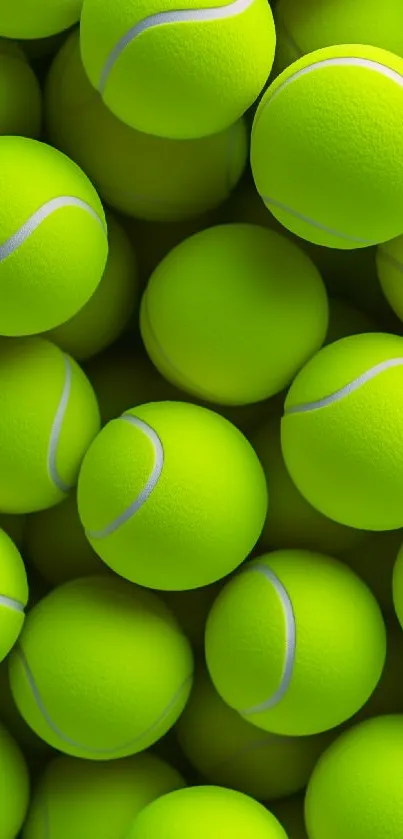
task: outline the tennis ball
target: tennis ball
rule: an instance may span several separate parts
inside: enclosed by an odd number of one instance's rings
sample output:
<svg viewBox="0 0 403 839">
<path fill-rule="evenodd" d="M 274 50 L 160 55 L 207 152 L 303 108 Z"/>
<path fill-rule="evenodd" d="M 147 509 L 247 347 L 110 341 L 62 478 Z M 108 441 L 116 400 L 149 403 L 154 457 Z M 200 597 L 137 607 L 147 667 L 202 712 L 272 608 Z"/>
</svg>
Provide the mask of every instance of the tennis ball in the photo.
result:
<svg viewBox="0 0 403 839">
<path fill-rule="evenodd" d="M 403 152 L 396 149 L 395 140 L 403 131 L 403 59 L 384 50 L 362 44 L 332 46 L 308 54 L 292 64 L 274 80 L 261 100 L 254 119 L 251 142 L 251 164 L 256 187 L 267 207 L 284 226 L 302 238 L 318 244 L 341 249 L 358 248 L 380 243 L 402 234 L 403 196 L 402 184 Z"/>
<path fill-rule="evenodd" d="M 379 3 L 375 0 L 308 0 L 304 0 L 303 5 L 296 0 L 278 0 L 275 11 L 275 17 L 277 40 L 275 67 L 278 72 L 303 55 L 324 47 L 340 44 L 366 44 L 384 49 L 403 57 L 403 39 L 401 27 L 401 5 L 399 0 L 385 0 L 382 6 L 382 15 L 379 14 Z"/>
<path fill-rule="evenodd" d="M 209 783 L 232 788 L 265 802 L 291 794 L 305 787 L 316 762 L 330 741 L 330 734 L 321 734 L 309 737 L 286 737 L 265 732 L 244 719 L 224 702 L 216 691 L 206 673 L 200 670 L 196 678 L 188 704 L 176 727 L 179 744 L 189 760 Z"/>
<path fill-rule="evenodd" d="M 272 417 L 251 434 L 250 440 L 257 454 L 265 472 L 270 502 L 265 522 L 259 543 L 264 549 L 283 548 L 304 548 L 325 553 L 336 554 L 340 551 L 355 547 L 365 540 L 364 534 L 360 531 L 338 524 L 322 514 L 308 503 L 294 484 L 286 468 L 281 450 L 280 429 L 280 418 Z"/>
<path fill-rule="evenodd" d="M 56 57 L 47 79 L 45 101 L 47 127 L 51 142 L 79 164 L 91 179 L 103 200 L 122 213 L 141 218 L 166 221 L 185 219 L 204 212 L 222 203 L 228 196 L 240 177 L 245 166 L 248 152 L 248 140 L 245 122 L 241 120 L 217 134 L 193 140 L 169 140 L 136 131 L 123 123 L 108 109 L 87 78 L 81 59 L 78 33 L 73 33 Z"/>
<path fill-rule="evenodd" d="M 402 283 L 403 261 L 403 235 L 391 240 L 378 247 L 376 257 L 377 272 L 382 290 L 389 304 L 400 319 L 403 320 L 403 300 Z"/>
<path fill-rule="evenodd" d="M 393 620 L 388 615 L 387 630 L 387 648 L 385 664 L 381 678 L 374 691 L 367 702 L 353 718 L 348 722 L 349 726 L 368 718 L 388 714 L 403 713 L 403 682 L 401 678 L 401 665 L 403 654 L 403 634 L 397 620 Z"/>
<path fill-rule="evenodd" d="M 275 33 L 272 12 L 266 0 L 228 0 L 217 7 L 207 0 L 201 3 L 194 2 L 183 11 L 178 11 L 175 0 L 166 0 L 164 6 L 148 0 L 135 5 L 129 0 L 122 0 L 118 8 L 105 0 L 85 0 L 80 21 L 80 43 L 82 60 L 90 81 L 105 103 L 118 118 L 139 131 L 173 139 L 201 138 L 226 129 L 244 114 L 260 93 L 268 77 L 274 59 Z"/>
<path fill-rule="evenodd" d="M 55 586 L 65 582 L 82 576 L 97 575 L 107 573 L 108 569 L 99 559 L 87 540 L 78 515 L 76 494 L 72 493 L 61 504 L 28 517 L 27 522 L 25 541 L 25 547 L 27 556 L 34 566 L 51 586 Z"/>
<path fill-rule="evenodd" d="M 392 578 L 394 565 L 403 540 L 403 532 L 399 530 L 390 531 L 363 533 L 363 539 L 357 544 L 353 545 L 338 553 L 339 558 L 361 577 L 372 591 L 385 615 L 394 614 L 392 594 Z"/>
<path fill-rule="evenodd" d="M 4 726 L 0 723 L 0 798 L 1 802 L 0 813 L 0 834 L 3 839 L 15 839 L 21 828 L 27 811 L 29 796 L 29 780 L 27 767 L 23 755 L 15 741 Z"/>
<path fill-rule="evenodd" d="M 305 802 L 305 817 L 309 839 L 387 839 L 399 839 L 403 831 L 403 810 L 401 802 L 401 780 L 403 769 L 403 715 L 389 715 L 370 719 L 351 728 L 334 741 L 321 757 L 314 770 L 308 786 Z"/>
<path fill-rule="evenodd" d="M 31 137 L 38 137 L 41 126 L 42 99 L 39 83 L 24 54 L 23 50 L 13 42 L 0 39 L 0 135 L 21 135 Z"/>
<path fill-rule="evenodd" d="M 251 446 L 239 430 L 213 411 L 195 405 L 179 402 L 154 402 L 128 410 L 119 418 L 107 424 L 93 442 L 83 462 L 78 482 L 78 510 L 89 541 L 107 565 L 130 581 L 153 588 L 171 590 L 198 588 L 224 577 L 237 567 L 251 551 L 259 536 L 267 510 L 267 490 L 262 468 Z"/>
<path fill-rule="evenodd" d="M 225 585 L 214 603 L 207 621 L 205 647 L 207 664 L 213 682 L 224 701 L 254 725 L 274 733 L 289 735 L 308 735 L 331 729 L 349 718 L 365 704 L 380 679 L 386 656 L 386 634 L 380 609 L 370 590 L 349 568 L 331 557 L 303 550 L 284 550 L 266 554 L 244 566 L 243 570 Z"/>
<path fill-rule="evenodd" d="M 0 513 L 0 528 L 8 534 L 16 546 L 20 549 L 22 548 L 26 522 L 26 516 Z"/>
<path fill-rule="evenodd" d="M 282 450 L 286 466 L 297 487 L 307 500 L 322 513 L 345 525 L 375 531 L 398 529 L 403 525 L 403 449 L 400 430 L 403 419 L 403 403 L 400 398 L 403 358 L 403 338 L 392 334 L 373 333 L 347 337 L 325 347 L 311 359 L 296 377 L 287 395 L 281 429 Z"/>
<path fill-rule="evenodd" d="M 5 512 L 28 513 L 51 507 L 63 499 L 76 482 L 80 462 L 89 444 L 99 429 L 99 414 L 95 395 L 87 379 L 75 361 L 50 342 L 38 337 L 12 339 L 0 338 L 0 431 L 2 444 L 0 448 L 0 509 Z"/>
<path fill-rule="evenodd" d="M 33 5 L 32 0 L 19 0 L 13 4 L 3 4 L 0 13 L 0 35 L 7 38 L 28 39 L 34 39 L 43 38 L 63 31 L 79 21 L 82 0 L 66 0 L 56 3 L 52 0 L 37 0 Z"/>
<path fill-rule="evenodd" d="M 63 154 L 43 143 L 22 137 L 0 137 L 0 154 L 2 162 L 0 181 L 2 200 L 0 216 L 0 259 L 1 301 L 0 334 L 11 336 L 37 333 L 50 329 L 73 316 L 89 299 L 100 282 L 106 261 L 108 249 L 104 214 L 98 195 L 84 173 Z"/>
<path fill-rule="evenodd" d="M 154 364 L 167 379 L 188 392 L 212 402 L 237 405 L 258 402 L 280 391 L 291 382 L 297 371 L 323 343 L 328 323 L 328 305 L 326 292 L 319 273 L 309 258 L 296 246 L 283 237 L 262 227 L 245 224 L 218 225 L 194 235 L 173 249 L 153 272 L 141 302 L 140 327 L 146 349 Z"/>
<path fill-rule="evenodd" d="M 25 618 L 24 610 L 28 600 L 28 585 L 24 563 L 18 550 L 5 531 L 0 529 L 0 662 L 4 659 L 14 645 L 21 631 Z"/>
<path fill-rule="evenodd" d="M 23 839 L 42 839 L 47 831 L 51 839 L 67 839 L 73 835 L 76 839 L 86 839 L 90 836 L 95 836 L 99 839 L 122 839 L 140 811 L 159 796 L 184 786 L 184 782 L 178 772 L 159 758 L 149 753 L 142 753 L 135 756 L 107 762 L 93 762 L 65 756 L 58 756 L 48 764 L 34 792 L 23 832 Z"/>
<path fill-rule="evenodd" d="M 8 657 L 0 663 L 0 718 L 1 724 L 5 725 L 9 733 L 11 734 L 23 751 L 24 755 L 31 761 L 33 756 L 38 755 L 45 755 L 50 753 L 50 746 L 35 734 L 22 717 L 18 710 L 12 695 L 9 680 L 9 666 Z"/>
<path fill-rule="evenodd" d="M 286 834 L 275 817 L 261 804 L 242 793 L 217 786 L 195 786 L 168 793 L 150 804 L 141 811 L 127 835 L 127 839 L 153 839 L 157 836 L 161 839 L 203 839 L 207 836 L 211 839 L 220 839 L 224 835 L 231 836 L 231 839 L 266 839 L 287 839 Z"/>
<path fill-rule="evenodd" d="M 392 592 L 395 611 L 400 624 L 403 628 L 403 546 L 401 545 L 396 557 L 396 559 L 393 570 L 392 583 Z"/>
<path fill-rule="evenodd" d="M 10 657 L 10 681 L 14 699 L 21 714 L 34 731 L 52 746 L 70 755 L 95 760 L 108 760 L 141 752 L 156 741 L 176 722 L 186 702 L 191 688 L 193 663 L 190 646 L 167 606 L 154 594 L 136 587 L 116 577 L 86 577 L 65 583 L 43 598 L 29 613 L 18 644 Z"/>
<path fill-rule="evenodd" d="M 112 217 L 108 216 L 109 253 L 103 276 L 94 293 L 82 309 L 69 320 L 46 333 L 44 335 L 79 361 L 89 359 L 113 343 L 124 330 L 133 314 L 139 294 L 136 260 L 131 243 L 125 231 Z"/>
</svg>

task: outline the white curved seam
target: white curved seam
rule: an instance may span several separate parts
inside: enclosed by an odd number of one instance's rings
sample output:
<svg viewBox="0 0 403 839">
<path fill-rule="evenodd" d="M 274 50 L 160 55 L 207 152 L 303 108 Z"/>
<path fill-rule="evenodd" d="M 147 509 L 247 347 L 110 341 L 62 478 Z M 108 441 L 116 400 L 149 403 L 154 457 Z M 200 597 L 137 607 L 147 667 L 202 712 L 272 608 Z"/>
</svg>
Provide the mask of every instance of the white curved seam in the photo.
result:
<svg viewBox="0 0 403 839">
<path fill-rule="evenodd" d="M 285 211 L 300 220 L 318 229 L 328 233 L 336 237 L 353 242 L 359 243 L 365 246 L 373 245 L 373 240 L 368 240 L 350 235 L 327 226 L 301 213 L 281 202 L 266 195 L 261 195 L 262 199 L 266 205 L 271 205 Z"/>
<path fill-rule="evenodd" d="M 378 258 L 380 258 L 395 268 L 398 272 L 403 273 L 403 263 L 397 259 L 381 248 L 379 248 L 378 253 Z"/>
<path fill-rule="evenodd" d="M 63 354 L 65 373 L 64 383 L 61 398 L 55 416 L 51 430 L 49 443 L 48 456 L 48 472 L 51 479 L 54 484 L 60 491 L 65 493 L 69 492 L 72 487 L 64 481 L 59 474 L 57 467 L 57 450 L 62 430 L 63 423 L 67 408 L 71 390 L 72 371 L 69 357 Z"/>
<path fill-rule="evenodd" d="M 204 22 L 231 17 L 244 12 L 255 0 L 232 0 L 234 1 L 224 6 L 201 9 L 193 9 L 162 12 L 151 15 L 140 21 L 126 32 L 119 40 L 110 53 L 102 69 L 98 89 L 100 93 L 104 93 L 108 78 L 114 65 L 128 45 L 132 43 L 134 39 L 150 28 L 161 25 L 188 22 Z"/>
<path fill-rule="evenodd" d="M 104 754 L 106 755 L 129 748 L 148 735 L 155 729 L 169 712 L 176 702 L 183 690 L 193 678 L 193 673 L 189 674 L 158 718 L 143 732 L 131 740 L 113 747 L 101 749 L 83 744 L 69 737 L 62 732 L 54 722 L 47 710 L 44 702 L 36 685 L 34 677 L 22 648 L 18 646 L 15 651 L 19 658 L 21 663 L 35 702 L 39 711 L 52 732 L 65 743 L 75 748 L 85 751 L 100 755 Z"/>
<path fill-rule="evenodd" d="M 257 572 L 263 575 L 271 584 L 274 588 L 280 600 L 283 610 L 285 625 L 285 656 L 283 670 L 279 686 L 269 698 L 262 702 L 243 710 L 238 711 L 243 716 L 250 716 L 255 714 L 262 713 L 272 708 L 282 700 L 288 689 L 292 676 L 295 661 L 296 643 L 296 624 L 291 600 L 284 586 L 272 570 L 263 564 L 257 564 L 251 566 L 245 573 Z"/>
<path fill-rule="evenodd" d="M 389 369 L 403 365 L 403 358 L 394 358 L 380 363 L 371 368 L 341 389 L 322 399 L 308 403 L 302 403 L 294 406 L 286 407 L 284 411 L 284 416 L 297 413 L 302 413 L 326 407 L 346 397 L 375 377 Z"/>
<path fill-rule="evenodd" d="M 90 205 L 81 199 L 70 196 L 62 196 L 50 200 L 41 206 L 9 239 L 0 246 L 0 262 L 8 257 L 29 238 L 29 237 L 39 226 L 42 222 L 54 212 L 69 206 L 77 207 L 87 212 L 95 218 L 105 232 L 105 227 L 102 220 Z"/>
<path fill-rule="evenodd" d="M 142 431 L 148 438 L 152 444 L 154 449 L 155 459 L 152 471 L 144 487 L 137 497 L 132 502 L 129 507 L 102 529 L 94 531 L 90 530 L 86 530 L 86 535 L 91 539 L 102 539 L 114 533 L 118 528 L 124 524 L 140 509 L 149 497 L 157 484 L 161 474 L 164 462 L 164 453 L 162 443 L 158 435 L 154 429 L 142 420 L 137 417 L 130 414 L 124 414 L 117 420 L 124 420 Z"/>
<path fill-rule="evenodd" d="M 14 599 L 4 595 L 0 595 L 0 606 L 5 606 L 5 607 L 17 612 L 24 613 L 24 605 L 20 602 Z"/>
</svg>

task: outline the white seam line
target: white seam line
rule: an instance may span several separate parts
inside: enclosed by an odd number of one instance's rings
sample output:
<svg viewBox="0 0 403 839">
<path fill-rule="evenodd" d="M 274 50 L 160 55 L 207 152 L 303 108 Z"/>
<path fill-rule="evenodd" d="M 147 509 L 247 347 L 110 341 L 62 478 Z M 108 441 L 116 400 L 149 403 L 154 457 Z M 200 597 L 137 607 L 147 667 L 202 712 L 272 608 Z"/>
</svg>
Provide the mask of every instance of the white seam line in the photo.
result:
<svg viewBox="0 0 403 839">
<path fill-rule="evenodd" d="M 155 26 L 187 22 L 200 22 L 231 17 L 241 13 L 253 4 L 254 0 L 234 0 L 226 6 L 198 9 L 180 10 L 156 13 L 140 21 L 126 32 L 119 40 L 110 53 L 102 69 L 98 89 L 100 93 L 104 93 L 108 78 L 114 65 L 124 50 L 134 39 L 145 31 Z"/>
<path fill-rule="evenodd" d="M 71 390 L 72 371 L 70 361 L 67 355 L 63 354 L 65 374 L 63 389 L 60 401 L 55 416 L 51 430 L 49 443 L 48 456 L 48 471 L 51 479 L 54 484 L 60 491 L 65 493 L 69 492 L 72 487 L 68 484 L 64 482 L 58 472 L 56 460 L 57 460 L 57 450 Z"/>
<path fill-rule="evenodd" d="M 0 595 L 0 606 L 4 606 L 12 610 L 17 612 L 24 613 L 24 605 L 20 602 L 14 599 L 4 595 Z"/>
<path fill-rule="evenodd" d="M 297 413 L 303 413 L 322 408 L 330 405 L 349 395 L 375 377 L 389 369 L 403 365 L 403 358 L 394 358 L 380 363 L 366 371 L 350 383 L 332 394 L 319 400 L 310 402 L 298 404 L 294 406 L 286 407 L 284 411 L 284 416 Z"/>
<path fill-rule="evenodd" d="M 398 272 L 403 273 L 403 263 L 396 258 L 391 255 L 385 250 L 382 248 L 378 248 L 378 259 L 381 259 L 395 268 Z"/>
<path fill-rule="evenodd" d="M 271 709 L 282 700 L 288 689 L 292 676 L 295 659 L 296 643 L 296 624 L 291 600 L 284 586 L 274 572 L 269 568 L 262 564 L 256 564 L 251 566 L 245 573 L 257 572 L 263 575 L 273 586 L 280 600 L 284 614 L 286 635 L 285 640 L 285 657 L 282 676 L 279 686 L 272 695 L 267 700 L 243 710 L 237 711 L 243 716 L 248 716 L 264 712 Z"/>
<path fill-rule="evenodd" d="M 4 260 L 12 254 L 17 248 L 21 246 L 46 218 L 56 211 L 64 208 L 68 206 L 73 206 L 84 210 L 94 217 L 105 232 L 104 223 L 91 206 L 81 199 L 69 196 L 62 196 L 50 200 L 40 207 L 9 239 L 0 246 L 0 262 Z"/>
<path fill-rule="evenodd" d="M 33 675 L 21 646 L 17 646 L 14 652 L 18 655 L 38 709 L 47 724 L 54 734 L 58 737 L 65 743 L 75 748 L 96 754 L 111 754 L 117 751 L 125 750 L 145 737 L 153 731 L 169 712 L 176 702 L 182 692 L 189 682 L 193 677 L 193 673 L 189 674 L 158 718 L 153 722 L 151 726 L 131 740 L 119 745 L 105 749 L 101 749 L 86 745 L 78 742 L 64 734 L 53 721 L 48 712 L 38 689 Z"/>
<path fill-rule="evenodd" d="M 107 525 L 100 530 L 86 530 L 87 537 L 91 539 L 102 539 L 114 533 L 119 527 L 127 522 L 141 507 L 149 497 L 157 484 L 161 474 L 164 462 L 164 454 L 162 442 L 155 430 L 145 422 L 137 417 L 130 414 L 123 414 L 118 420 L 123 420 L 133 425 L 145 434 L 153 445 L 154 448 L 155 460 L 152 471 L 143 489 L 128 508 Z"/>
<path fill-rule="evenodd" d="M 360 243 L 365 246 L 373 245 L 373 240 L 368 240 L 350 235 L 336 230 L 321 223 L 305 215 L 277 200 L 265 195 L 260 195 L 266 205 L 271 205 L 284 211 L 315 228 L 328 233 L 334 236 L 348 241 Z"/>
</svg>

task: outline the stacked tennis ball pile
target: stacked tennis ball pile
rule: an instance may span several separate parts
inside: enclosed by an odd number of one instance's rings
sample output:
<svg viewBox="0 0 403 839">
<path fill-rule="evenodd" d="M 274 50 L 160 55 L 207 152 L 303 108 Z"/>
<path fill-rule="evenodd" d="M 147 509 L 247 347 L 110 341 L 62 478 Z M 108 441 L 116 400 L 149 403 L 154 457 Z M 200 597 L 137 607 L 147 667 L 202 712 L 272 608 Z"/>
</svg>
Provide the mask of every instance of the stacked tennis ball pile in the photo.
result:
<svg viewBox="0 0 403 839">
<path fill-rule="evenodd" d="M 380 839 L 402 839 L 403 827 L 403 9 L 399 0 L 229 0 L 158 0 L 15 0 L 0 6 L 0 839 Z"/>
</svg>

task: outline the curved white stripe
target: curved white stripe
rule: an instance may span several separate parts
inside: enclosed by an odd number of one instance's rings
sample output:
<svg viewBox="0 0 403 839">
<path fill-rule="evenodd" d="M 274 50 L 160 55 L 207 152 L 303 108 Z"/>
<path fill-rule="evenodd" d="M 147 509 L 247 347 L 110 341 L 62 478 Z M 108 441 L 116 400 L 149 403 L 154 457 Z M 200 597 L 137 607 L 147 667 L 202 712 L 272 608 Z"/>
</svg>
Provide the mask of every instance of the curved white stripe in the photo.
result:
<svg viewBox="0 0 403 839">
<path fill-rule="evenodd" d="M 81 199 L 69 196 L 62 196 L 50 200 L 43 205 L 21 226 L 19 230 L 0 246 L 0 262 L 12 254 L 18 247 L 22 245 L 44 220 L 54 212 L 69 206 L 75 206 L 87 212 L 94 217 L 101 226 L 104 231 L 106 229 L 102 220 L 90 205 Z"/>
<path fill-rule="evenodd" d="M 127 46 L 132 43 L 134 39 L 148 29 L 160 25 L 187 22 L 200 22 L 231 17 L 244 12 L 255 0 L 234 0 L 227 5 L 218 7 L 170 11 L 153 14 L 139 22 L 125 33 L 109 54 L 101 73 L 98 89 L 101 94 L 104 92 L 108 77 L 114 65 Z"/>
<path fill-rule="evenodd" d="M 272 695 L 266 700 L 258 704 L 238 712 L 243 716 L 248 716 L 264 712 L 272 708 L 279 703 L 287 692 L 291 679 L 295 660 L 296 644 L 296 624 L 291 600 L 284 586 L 272 570 L 263 564 L 251 565 L 245 573 L 249 573 L 254 571 L 263 575 L 271 584 L 274 588 L 280 600 L 283 609 L 285 624 L 285 657 L 283 671 L 280 683 L 278 687 Z"/>
<path fill-rule="evenodd" d="M 108 755 L 121 750 L 125 750 L 134 745 L 152 732 L 162 721 L 168 714 L 178 699 L 183 690 L 193 678 L 193 673 L 187 677 L 166 707 L 160 715 L 149 728 L 134 738 L 121 744 L 108 748 L 101 749 L 86 745 L 76 741 L 63 733 L 54 722 L 47 710 L 43 700 L 35 682 L 33 674 L 21 646 L 17 646 L 14 651 L 18 655 L 34 699 L 38 709 L 47 724 L 54 734 L 63 742 L 77 749 L 90 752 L 101 755 L 103 754 Z"/>
<path fill-rule="evenodd" d="M 399 261 L 396 257 L 394 257 L 382 248 L 382 247 L 378 247 L 378 259 L 381 259 L 389 264 L 399 272 L 403 274 L 403 263 Z"/>
<path fill-rule="evenodd" d="M 264 195 L 261 195 L 262 199 L 266 205 L 271 205 L 289 213 L 296 218 L 320 230 L 322 230 L 336 237 L 353 242 L 359 243 L 365 246 L 373 245 L 374 241 L 352 236 L 343 232 L 338 231 L 319 222 L 305 215 L 286 205 L 281 202 Z"/>
<path fill-rule="evenodd" d="M 72 487 L 64 482 L 57 470 L 57 449 L 67 408 L 69 398 L 71 389 L 72 372 L 70 360 L 64 353 L 63 355 L 65 370 L 65 375 L 64 384 L 60 401 L 55 416 L 51 431 L 49 443 L 48 456 L 48 472 L 52 481 L 61 492 L 67 493 Z"/>
<path fill-rule="evenodd" d="M 0 595 L 0 606 L 4 606 L 12 610 L 17 612 L 24 613 L 24 605 L 18 601 L 14 599 L 4 595 Z"/>
<path fill-rule="evenodd" d="M 148 480 L 143 489 L 137 497 L 126 510 L 102 529 L 97 531 L 86 530 L 86 535 L 91 539 L 99 539 L 107 537 L 114 532 L 134 515 L 146 501 L 154 489 L 158 481 L 163 468 L 164 458 L 164 453 L 162 443 L 155 430 L 142 420 L 137 417 L 130 414 L 123 414 L 119 419 L 126 421 L 142 431 L 149 439 L 154 446 L 155 460 L 153 469 Z"/>
<path fill-rule="evenodd" d="M 295 405 L 285 409 L 284 416 L 297 413 L 303 413 L 322 408 L 332 404 L 347 396 L 375 377 L 385 371 L 392 368 L 403 365 L 403 358 L 394 358 L 380 363 L 371 368 L 351 382 L 339 390 L 330 395 L 319 400 Z"/>
</svg>

